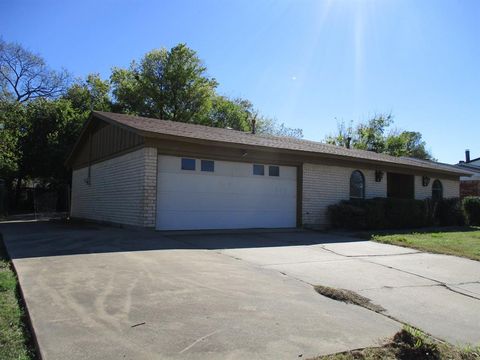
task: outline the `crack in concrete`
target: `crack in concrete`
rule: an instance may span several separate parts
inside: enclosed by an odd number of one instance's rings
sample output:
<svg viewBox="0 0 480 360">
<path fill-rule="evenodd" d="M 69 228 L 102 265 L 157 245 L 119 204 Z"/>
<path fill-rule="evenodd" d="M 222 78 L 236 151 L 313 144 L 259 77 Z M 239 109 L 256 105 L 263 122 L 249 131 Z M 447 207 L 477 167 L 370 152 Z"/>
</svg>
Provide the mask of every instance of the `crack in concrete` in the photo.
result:
<svg viewBox="0 0 480 360">
<path fill-rule="evenodd" d="M 334 254 L 345 257 L 350 258 L 358 258 L 358 260 L 381 266 L 397 271 L 401 272 L 427 280 L 431 281 L 435 283 L 434 285 L 406 286 L 403 287 L 441 286 L 453 292 L 476 300 L 480 300 L 480 298 L 474 295 L 470 295 L 465 293 L 458 290 L 453 289 L 449 286 L 456 285 L 460 285 L 474 283 L 480 283 L 477 281 L 467 282 L 456 284 L 447 284 L 432 278 L 415 273 L 405 270 L 400 269 L 392 266 L 381 264 L 361 258 L 369 257 L 388 256 L 410 255 L 413 254 L 425 254 L 425 252 L 419 251 L 412 252 L 408 253 L 397 254 L 381 255 L 370 255 L 356 256 L 352 256 L 341 254 L 325 247 L 326 246 L 321 246 L 321 248 Z M 358 291 L 369 290 L 376 290 L 374 289 L 363 289 Z M 390 287 L 393 288 L 402 288 L 400 287 Z"/>
<path fill-rule="evenodd" d="M 379 265 L 387 268 L 401 272 L 414 276 L 427 280 L 434 282 L 436 285 L 445 287 L 447 289 L 453 292 L 476 300 L 480 300 L 480 297 L 472 296 L 450 288 L 448 285 L 456 285 L 454 284 L 447 284 L 438 280 L 431 278 L 405 270 L 401 269 L 399 269 L 395 267 L 366 260 L 362 259 L 358 259 L 361 261 L 367 262 L 373 264 Z"/>
</svg>

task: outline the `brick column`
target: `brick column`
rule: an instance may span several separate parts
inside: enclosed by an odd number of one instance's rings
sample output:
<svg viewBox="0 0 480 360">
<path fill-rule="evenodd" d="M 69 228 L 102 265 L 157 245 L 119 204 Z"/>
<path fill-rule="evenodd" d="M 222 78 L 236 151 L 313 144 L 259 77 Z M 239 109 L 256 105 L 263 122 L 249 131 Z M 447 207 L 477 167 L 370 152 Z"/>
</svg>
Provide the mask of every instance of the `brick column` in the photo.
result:
<svg viewBox="0 0 480 360">
<path fill-rule="evenodd" d="M 146 147 L 144 150 L 144 193 L 143 210 L 143 226 L 151 228 L 155 228 L 156 223 L 157 181 L 157 168 L 158 158 L 157 149 L 152 147 Z"/>
</svg>

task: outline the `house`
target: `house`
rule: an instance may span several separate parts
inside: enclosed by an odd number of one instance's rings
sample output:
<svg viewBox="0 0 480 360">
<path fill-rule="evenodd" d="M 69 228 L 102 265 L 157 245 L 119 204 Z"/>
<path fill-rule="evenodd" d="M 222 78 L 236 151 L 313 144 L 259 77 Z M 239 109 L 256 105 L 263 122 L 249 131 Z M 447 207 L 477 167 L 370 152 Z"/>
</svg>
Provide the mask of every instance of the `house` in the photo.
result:
<svg viewBox="0 0 480 360">
<path fill-rule="evenodd" d="M 226 129 L 104 112 L 93 112 L 67 161 L 67 165 L 73 169 L 72 181 L 71 216 L 96 221 L 164 230 L 260 228 L 319 227 L 328 226 L 327 207 L 344 199 L 355 198 L 391 197 L 423 199 L 431 197 L 459 197 L 459 177 L 469 172 L 449 165 L 346 148 L 311 141 L 249 133 Z"/>
<path fill-rule="evenodd" d="M 470 150 L 467 149 L 465 152 L 465 160 L 459 162 L 456 166 L 462 169 L 472 172 L 474 174 L 471 176 L 462 176 L 460 179 L 460 197 L 471 196 L 480 196 L 480 157 L 473 159 L 470 158 Z"/>
</svg>

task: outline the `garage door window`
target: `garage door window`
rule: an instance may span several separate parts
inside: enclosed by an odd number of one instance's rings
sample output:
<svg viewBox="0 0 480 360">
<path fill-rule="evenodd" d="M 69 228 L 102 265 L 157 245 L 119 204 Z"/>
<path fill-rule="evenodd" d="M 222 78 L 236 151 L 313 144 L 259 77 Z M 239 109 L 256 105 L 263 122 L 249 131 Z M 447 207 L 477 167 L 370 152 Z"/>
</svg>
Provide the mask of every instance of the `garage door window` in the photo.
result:
<svg viewBox="0 0 480 360">
<path fill-rule="evenodd" d="M 186 158 L 182 158 L 181 161 L 181 169 L 184 170 L 195 170 L 195 159 Z"/>
<path fill-rule="evenodd" d="M 201 171 L 208 172 L 214 172 L 214 161 L 210 160 L 201 160 Z"/>
<path fill-rule="evenodd" d="M 279 167 L 277 166 L 269 166 L 269 176 L 274 176 L 278 177 L 279 175 Z"/>
<path fill-rule="evenodd" d="M 263 176 L 264 174 L 264 165 L 253 164 L 253 174 L 255 175 L 259 175 Z"/>
</svg>

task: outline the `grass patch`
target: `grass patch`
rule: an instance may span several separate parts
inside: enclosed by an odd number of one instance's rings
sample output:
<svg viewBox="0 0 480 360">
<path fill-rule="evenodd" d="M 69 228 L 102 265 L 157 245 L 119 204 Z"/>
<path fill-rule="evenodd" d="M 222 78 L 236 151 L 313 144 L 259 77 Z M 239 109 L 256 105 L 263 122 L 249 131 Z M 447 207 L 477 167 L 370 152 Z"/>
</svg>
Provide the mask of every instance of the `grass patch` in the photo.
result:
<svg viewBox="0 0 480 360">
<path fill-rule="evenodd" d="M 405 326 L 402 330 L 397 333 L 388 343 L 381 347 L 374 347 L 317 357 L 311 360 L 374 360 L 387 359 L 410 360 L 439 360 L 443 359 L 460 360 L 469 360 L 480 359 L 480 348 L 471 348 L 473 347 L 462 348 L 456 347 L 449 344 L 437 342 L 419 330 L 409 326 Z"/>
<path fill-rule="evenodd" d="M 434 230 L 430 232 L 422 232 L 387 234 L 378 233 L 376 234 L 370 234 L 371 239 L 378 242 L 412 248 L 428 252 L 452 255 L 458 256 L 480 261 L 480 227 L 467 227 L 463 228 L 459 228 L 440 230 Z"/>
<path fill-rule="evenodd" d="M 25 312 L 19 300 L 18 283 L 15 275 L 10 265 L 0 233 L 0 360 L 30 360 L 36 358 L 34 347 L 32 346 L 31 337 L 25 322 Z"/>
<path fill-rule="evenodd" d="M 314 288 L 318 293 L 329 298 L 339 301 L 360 306 L 376 312 L 382 312 L 386 310 L 382 307 L 372 303 L 371 300 L 350 290 L 343 289 L 339 289 L 318 285 L 314 286 Z"/>
</svg>

